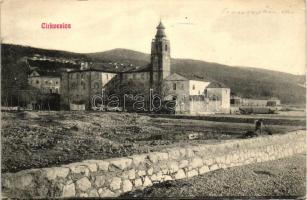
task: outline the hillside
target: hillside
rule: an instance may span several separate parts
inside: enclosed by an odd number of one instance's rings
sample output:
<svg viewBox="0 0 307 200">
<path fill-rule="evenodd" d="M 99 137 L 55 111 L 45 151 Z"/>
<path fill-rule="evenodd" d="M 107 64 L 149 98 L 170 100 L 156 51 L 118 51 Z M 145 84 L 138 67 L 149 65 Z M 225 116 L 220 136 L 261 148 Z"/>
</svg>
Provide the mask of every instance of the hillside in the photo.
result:
<svg viewBox="0 0 307 200">
<path fill-rule="evenodd" d="M 305 76 L 299 76 L 281 72 L 256 68 L 237 67 L 224 65 L 216 63 L 212 63 L 198 60 L 186 59 L 171 59 L 172 64 L 171 67 L 172 72 L 176 72 L 189 75 L 196 75 L 202 77 L 206 80 L 215 80 L 223 83 L 231 88 L 232 93 L 244 97 L 264 98 L 275 97 L 280 98 L 283 103 L 300 104 L 305 104 L 305 88 L 301 86 L 305 80 Z M 151 55 L 135 51 L 124 49 L 113 49 L 113 50 L 97 53 L 87 54 L 90 58 L 100 60 L 106 60 L 106 59 L 119 62 L 131 62 L 139 65 L 148 63 Z"/>
<path fill-rule="evenodd" d="M 233 67 L 216 63 L 211 63 L 203 61 L 187 59 L 171 59 L 172 64 L 171 68 L 172 72 L 177 72 L 189 75 L 196 74 L 206 80 L 216 80 L 230 87 L 232 92 L 237 95 L 244 97 L 266 98 L 274 96 L 281 99 L 282 103 L 293 104 L 305 104 L 305 97 L 306 89 L 300 85 L 305 81 L 304 76 L 299 76 L 286 73 L 255 68 Z M 21 60 L 22 57 L 27 56 L 32 56 L 36 54 L 53 57 L 58 57 L 71 59 L 106 62 L 113 61 L 111 62 L 131 63 L 135 65 L 144 65 L 148 63 L 150 58 L 149 54 L 139 52 L 126 49 L 115 49 L 103 52 L 82 54 L 64 51 L 50 50 L 28 47 L 18 45 L 2 44 L 2 93 L 9 90 L 7 89 L 13 85 L 20 87 L 24 82 L 26 80 L 27 68 Z M 15 76 L 17 76 L 17 83 L 20 79 L 20 83 L 16 84 Z"/>
<path fill-rule="evenodd" d="M 136 51 L 126 49 L 122 49 L 118 48 L 117 49 L 113 49 L 108 51 L 95 53 L 91 53 L 85 54 L 91 59 L 101 61 L 107 61 L 105 60 L 114 61 L 119 61 L 123 63 L 132 63 L 136 65 L 144 65 L 150 62 L 150 55 Z"/>
</svg>

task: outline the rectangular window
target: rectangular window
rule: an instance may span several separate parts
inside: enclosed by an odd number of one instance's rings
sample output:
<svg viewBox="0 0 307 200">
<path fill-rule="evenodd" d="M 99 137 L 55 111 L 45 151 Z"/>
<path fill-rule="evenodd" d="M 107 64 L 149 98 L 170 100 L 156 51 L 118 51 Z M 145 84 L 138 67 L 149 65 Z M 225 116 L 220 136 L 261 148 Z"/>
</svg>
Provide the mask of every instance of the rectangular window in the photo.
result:
<svg viewBox="0 0 307 200">
<path fill-rule="evenodd" d="M 192 89 L 195 90 L 195 85 L 194 86 L 193 84 Z"/>
<path fill-rule="evenodd" d="M 176 90 L 176 83 L 173 83 L 173 90 Z"/>
</svg>

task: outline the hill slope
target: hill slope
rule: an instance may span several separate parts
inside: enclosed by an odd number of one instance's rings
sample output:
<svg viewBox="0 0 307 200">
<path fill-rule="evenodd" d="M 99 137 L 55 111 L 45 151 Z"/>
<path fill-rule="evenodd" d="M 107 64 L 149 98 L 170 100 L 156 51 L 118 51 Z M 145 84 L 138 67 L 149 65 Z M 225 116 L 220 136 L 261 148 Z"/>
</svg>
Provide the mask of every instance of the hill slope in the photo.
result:
<svg viewBox="0 0 307 200">
<path fill-rule="evenodd" d="M 114 49 L 107 51 L 95 53 L 90 53 L 86 54 L 90 59 L 102 61 L 107 61 L 105 60 L 112 61 L 119 61 L 123 63 L 132 63 L 136 65 L 144 65 L 150 62 L 150 55 L 145 53 L 143 53 L 136 51 L 126 49 L 122 49 L 118 48 L 116 49 Z"/>
<path fill-rule="evenodd" d="M 206 80 L 215 80 L 223 83 L 231 88 L 232 93 L 244 97 L 264 98 L 275 97 L 280 98 L 283 103 L 305 104 L 305 88 L 300 85 L 304 83 L 306 77 L 275 71 L 256 68 L 237 67 L 233 67 L 216 63 L 212 63 L 198 60 L 186 59 L 172 59 L 171 61 L 171 68 L 172 72 L 177 72 L 182 74 L 193 75 L 193 74 L 202 77 Z M 128 61 L 138 65 L 149 63 L 151 55 L 126 49 L 115 49 L 113 50 L 91 54 L 87 54 L 91 59 L 103 60 L 107 59 L 119 62 L 126 62 Z"/>
<path fill-rule="evenodd" d="M 305 104 L 306 89 L 300 85 L 305 81 L 304 76 L 299 76 L 286 73 L 255 68 L 233 67 L 216 63 L 211 63 L 203 61 L 187 59 L 171 59 L 172 64 L 171 67 L 172 72 L 176 72 L 189 75 L 196 74 L 206 80 L 215 80 L 221 82 L 231 88 L 231 91 L 235 94 L 243 97 L 268 98 L 273 96 L 281 99 L 282 103 L 301 104 Z M 27 70 L 20 60 L 24 56 L 33 56 L 34 54 L 38 54 L 53 57 L 61 57 L 75 59 L 94 61 L 106 62 L 110 61 L 114 62 L 131 63 L 135 65 L 144 65 L 148 63 L 151 55 L 126 49 L 115 49 L 103 52 L 82 54 L 63 51 L 41 49 L 16 45 L 2 44 L 2 90 L 16 82 L 14 79 L 17 75 L 22 77 L 18 79 L 25 81 Z"/>
</svg>

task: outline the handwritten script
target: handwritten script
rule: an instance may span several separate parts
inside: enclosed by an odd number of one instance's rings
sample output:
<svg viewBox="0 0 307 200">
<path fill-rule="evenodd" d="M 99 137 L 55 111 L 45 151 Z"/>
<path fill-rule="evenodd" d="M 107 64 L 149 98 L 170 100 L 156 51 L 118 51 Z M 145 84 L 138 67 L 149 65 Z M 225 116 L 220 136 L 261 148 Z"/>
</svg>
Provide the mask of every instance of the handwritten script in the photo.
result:
<svg viewBox="0 0 307 200">
<path fill-rule="evenodd" d="M 287 9 L 281 10 L 274 10 L 266 8 L 262 9 L 258 9 L 240 10 L 234 10 L 227 8 L 225 8 L 222 12 L 223 14 L 232 15 L 264 15 L 281 14 L 292 14 L 296 13 L 292 10 Z"/>
</svg>

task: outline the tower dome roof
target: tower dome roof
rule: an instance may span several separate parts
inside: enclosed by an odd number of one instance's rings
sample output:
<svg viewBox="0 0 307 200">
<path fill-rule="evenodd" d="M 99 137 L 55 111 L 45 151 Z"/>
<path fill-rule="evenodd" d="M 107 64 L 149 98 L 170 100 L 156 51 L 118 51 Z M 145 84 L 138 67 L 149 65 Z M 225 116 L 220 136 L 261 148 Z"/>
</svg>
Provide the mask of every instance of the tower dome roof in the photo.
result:
<svg viewBox="0 0 307 200">
<path fill-rule="evenodd" d="M 165 27 L 162 22 L 161 20 L 159 24 L 157 27 L 157 29 L 165 29 Z"/>
<path fill-rule="evenodd" d="M 166 37 L 165 31 L 163 30 L 165 30 L 165 26 L 163 24 L 161 20 L 159 24 L 156 28 L 157 28 L 156 38 L 159 37 Z"/>
</svg>

